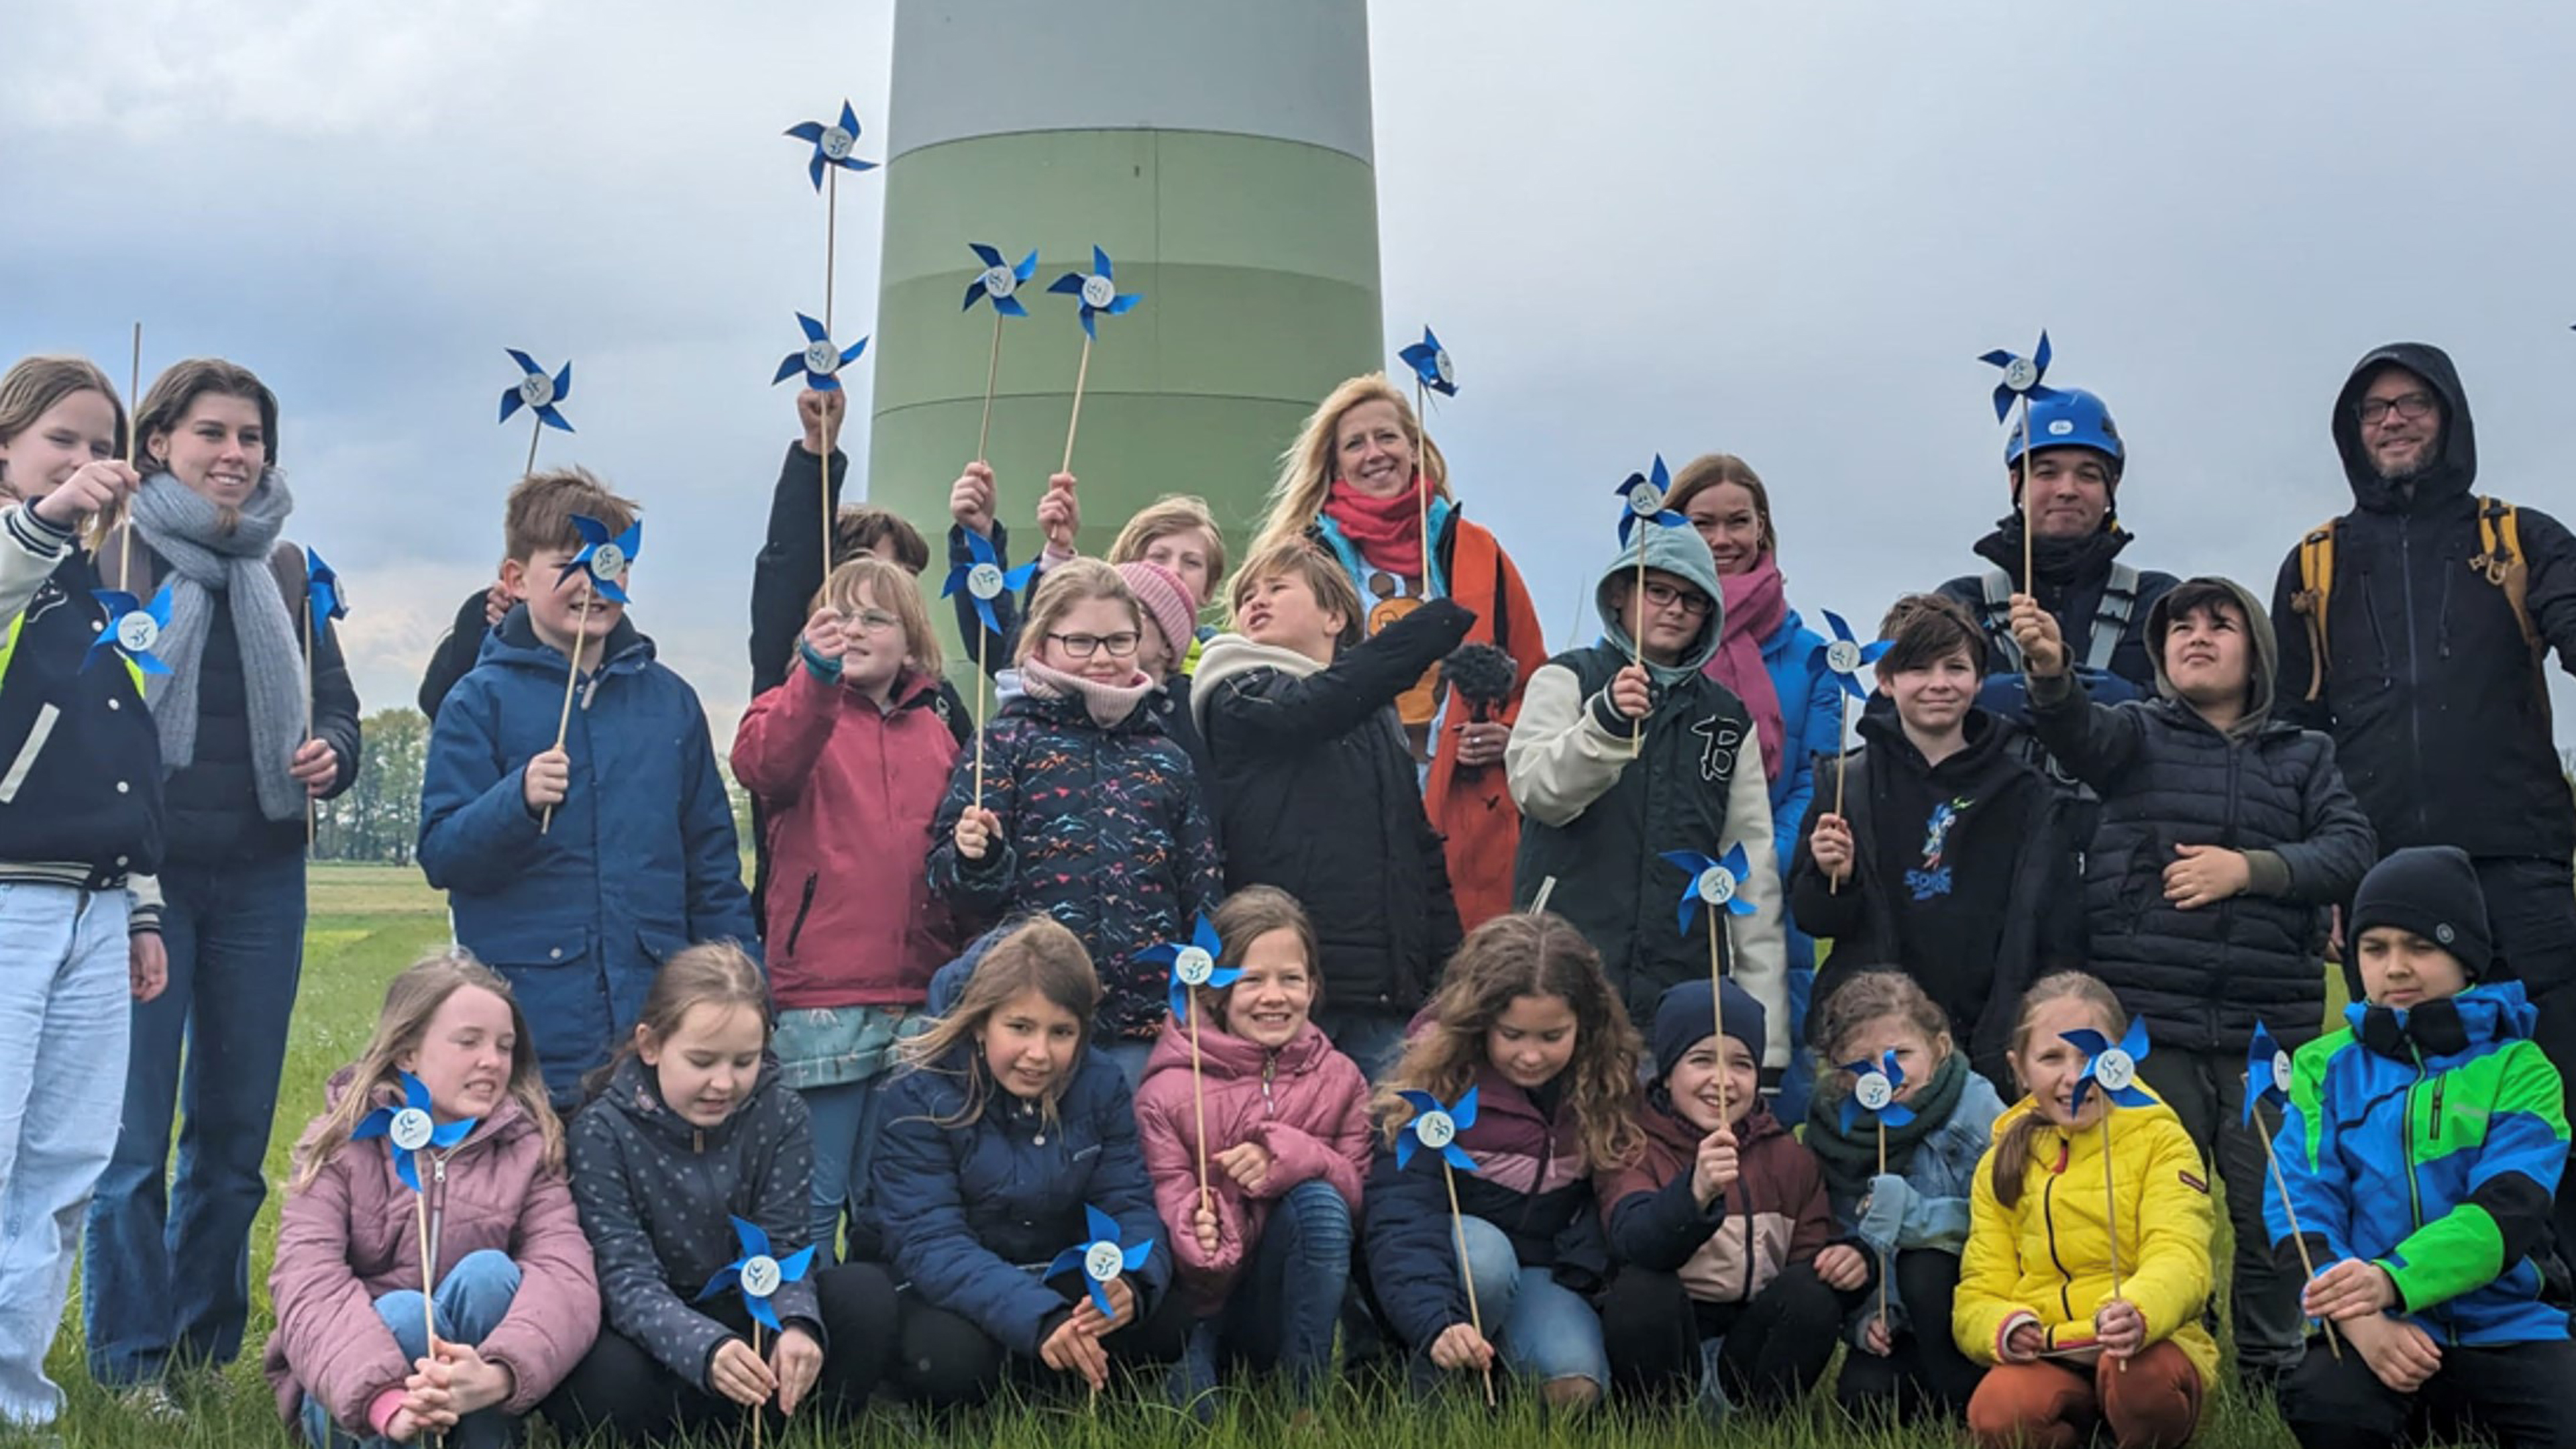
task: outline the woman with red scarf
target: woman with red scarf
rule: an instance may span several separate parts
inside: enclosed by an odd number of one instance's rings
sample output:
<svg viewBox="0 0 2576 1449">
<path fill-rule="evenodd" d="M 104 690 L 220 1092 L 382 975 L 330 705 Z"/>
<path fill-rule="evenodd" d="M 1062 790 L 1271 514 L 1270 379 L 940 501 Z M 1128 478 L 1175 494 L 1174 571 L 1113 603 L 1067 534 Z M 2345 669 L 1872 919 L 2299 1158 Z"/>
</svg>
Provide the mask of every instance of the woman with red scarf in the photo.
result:
<svg viewBox="0 0 2576 1449">
<path fill-rule="evenodd" d="M 1504 783 L 1503 754 L 1526 680 L 1549 656 L 1521 574 L 1490 532 L 1465 518 L 1449 490 L 1444 458 L 1419 427 L 1404 394 L 1379 373 L 1346 380 L 1322 402 L 1285 455 L 1253 553 L 1302 535 L 1338 558 L 1358 589 L 1369 636 L 1438 596 L 1452 598 L 1477 616 L 1460 654 L 1400 698 L 1397 705 L 1418 763 L 1426 767 L 1424 805 L 1432 824 L 1444 837 L 1446 859 L 1463 929 L 1508 911 L 1520 817 Z"/>
<path fill-rule="evenodd" d="M 1816 756 L 1842 752 L 1841 688 L 1821 659 L 1824 640 L 1788 604 L 1776 558 L 1777 540 L 1765 485 L 1747 463 L 1732 454 L 1713 453 L 1692 460 L 1677 475 L 1665 506 L 1684 515 L 1710 548 L 1723 592 L 1721 644 L 1703 671 L 1742 698 L 1753 718 L 1769 786 L 1780 870 L 1786 875 L 1812 794 Z M 1789 923 L 1790 1041 L 1803 1045 L 1814 966 L 1814 940 Z M 1809 1052 L 1797 1049 L 1774 1106 L 1782 1121 L 1804 1121 L 1813 1075 Z"/>
</svg>

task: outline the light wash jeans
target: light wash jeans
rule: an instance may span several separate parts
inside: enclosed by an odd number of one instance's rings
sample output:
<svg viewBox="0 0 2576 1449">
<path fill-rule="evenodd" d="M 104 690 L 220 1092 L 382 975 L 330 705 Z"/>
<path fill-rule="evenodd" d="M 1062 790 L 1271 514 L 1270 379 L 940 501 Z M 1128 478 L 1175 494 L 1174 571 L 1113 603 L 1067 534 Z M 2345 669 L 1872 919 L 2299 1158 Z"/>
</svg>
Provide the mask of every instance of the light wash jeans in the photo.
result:
<svg viewBox="0 0 2576 1449">
<path fill-rule="evenodd" d="M 73 1270 L 76 1237 L 95 1183 L 114 1149 L 127 1049 L 129 898 L 123 890 L 97 892 L 43 884 L 0 884 L 0 1427 L 49 1423 L 60 1410 L 62 1391 L 44 1375 L 44 1360 L 60 1324 Z"/>
<path fill-rule="evenodd" d="M 443 1340 L 476 1347 L 504 1320 L 522 1280 L 519 1268 L 505 1253 L 487 1249 L 468 1254 L 442 1276 L 433 1295 L 438 1335 Z M 400 1290 L 377 1298 L 374 1305 L 408 1361 L 416 1361 L 427 1352 L 422 1296 L 417 1290 Z M 449 1449 L 503 1449 L 518 1442 L 521 1423 L 495 1407 L 464 1416 L 443 1438 Z M 300 1416 L 305 1439 L 317 1449 L 393 1449 L 393 1441 L 376 1435 L 358 1439 L 332 1423 L 321 1402 L 307 1396 Z"/>
<path fill-rule="evenodd" d="M 1555 1282 L 1548 1268 L 1522 1266 L 1509 1237 L 1500 1228 L 1473 1215 L 1463 1221 L 1467 1257 L 1486 1334 L 1495 1341 L 1504 1361 L 1517 1374 L 1543 1382 L 1582 1377 L 1606 1392 L 1609 1370 L 1599 1314 L 1584 1297 Z"/>
</svg>

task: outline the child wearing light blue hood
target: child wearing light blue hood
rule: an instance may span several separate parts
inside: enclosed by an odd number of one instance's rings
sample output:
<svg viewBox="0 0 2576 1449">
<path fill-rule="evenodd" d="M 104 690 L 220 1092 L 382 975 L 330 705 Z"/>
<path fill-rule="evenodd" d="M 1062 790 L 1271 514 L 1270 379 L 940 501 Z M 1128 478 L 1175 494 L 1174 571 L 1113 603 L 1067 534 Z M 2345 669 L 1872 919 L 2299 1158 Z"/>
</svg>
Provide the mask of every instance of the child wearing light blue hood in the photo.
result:
<svg viewBox="0 0 2576 1449">
<path fill-rule="evenodd" d="M 1601 641 L 1557 656 L 1532 676 L 1506 751 L 1508 785 L 1525 818 L 1515 863 L 1514 902 L 1526 909 L 1546 880 L 1556 881 L 1547 908 L 1570 919 L 1596 948 L 1635 1020 L 1650 1020 L 1665 988 L 1710 974 L 1708 926 L 1695 915 L 1677 927 L 1676 912 L 1695 874 L 1662 858 L 1665 852 L 1694 852 L 1720 861 L 1742 852 L 1732 901 L 1717 906 L 1725 971 L 1765 1008 L 1768 1025 L 1762 1065 L 1775 1074 L 1789 1056 L 1781 888 L 1759 740 L 1743 701 L 1701 671 L 1720 641 L 1722 592 L 1708 548 L 1691 529 L 1640 520 L 1629 545 L 1602 573 L 1594 598 L 1605 629 Z"/>
</svg>

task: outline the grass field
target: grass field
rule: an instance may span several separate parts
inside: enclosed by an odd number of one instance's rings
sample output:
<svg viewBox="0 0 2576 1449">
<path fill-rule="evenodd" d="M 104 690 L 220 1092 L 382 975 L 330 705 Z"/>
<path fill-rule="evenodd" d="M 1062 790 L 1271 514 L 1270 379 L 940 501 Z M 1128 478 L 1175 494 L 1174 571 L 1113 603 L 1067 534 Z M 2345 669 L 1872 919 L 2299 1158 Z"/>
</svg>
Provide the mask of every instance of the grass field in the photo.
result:
<svg viewBox="0 0 2576 1449">
<path fill-rule="evenodd" d="M 1374 1385 L 1346 1387 L 1308 1433 L 1289 1430 L 1283 1405 L 1263 1397 L 1232 1405 L 1207 1428 L 1133 1390 L 1105 1395 L 1098 1407 L 1037 1405 L 997 1408 L 935 1431 L 898 1413 L 874 1414 L 842 1426 L 799 1425 L 782 1446 L 954 1444 L 1010 1449 L 1110 1449 L 1114 1446 L 1206 1445 L 1229 1449 L 1286 1440 L 1352 1449 L 1486 1449 L 1491 1445 L 1587 1445 L 1610 1449 L 1720 1442 L 1757 1449 L 1922 1449 L 1960 1442 L 1957 1430 L 1937 1425 L 1862 1429 L 1821 1401 L 1781 1415 L 1738 1416 L 1713 1433 L 1693 1419 L 1612 1413 L 1551 1421 L 1522 1398 L 1495 1412 L 1460 1399 L 1426 1406 Z M 293 1138 L 318 1107 L 323 1080 L 361 1050 L 387 978 L 447 933 L 444 906 L 409 868 L 321 865 L 313 867 L 306 958 L 292 1044 L 268 1159 L 271 1197 L 253 1244 L 254 1343 L 267 1331 L 266 1278 L 276 1207 Z M 52 1358 L 53 1374 L 71 1396 L 61 1430 L 72 1449 L 167 1449 L 171 1446 L 283 1446 L 299 1442 L 281 1426 L 252 1349 L 216 1382 L 190 1395 L 194 1413 L 183 1427 L 160 1426 L 130 1416 L 83 1373 L 76 1303 Z M 2198 1442 L 2216 1449 L 2288 1444 L 2279 1420 L 2234 1398 L 2232 1386 L 2222 1386 Z M 556 1443 L 539 1428 L 530 1443 Z"/>
</svg>

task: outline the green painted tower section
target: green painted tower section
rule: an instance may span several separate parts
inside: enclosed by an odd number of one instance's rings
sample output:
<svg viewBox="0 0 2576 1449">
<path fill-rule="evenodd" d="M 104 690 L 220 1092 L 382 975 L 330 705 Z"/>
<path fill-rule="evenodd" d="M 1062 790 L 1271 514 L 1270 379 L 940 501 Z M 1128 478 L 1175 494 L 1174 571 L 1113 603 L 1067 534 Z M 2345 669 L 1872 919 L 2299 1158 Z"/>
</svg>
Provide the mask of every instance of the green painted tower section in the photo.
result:
<svg viewBox="0 0 2576 1449">
<path fill-rule="evenodd" d="M 990 307 L 960 308 L 981 267 L 967 243 L 989 242 L 1014 262 L 1036 247 L 1040 268 L 1018 291 L 1031 316 L 1005 320 L 988 450 L 1017 563 L 1039 549 L 1033 506 L 1062 459 L 1082 337 L 1076 299 L 1043 290 L 1066 271 L 1089 273 L 1095 243 L 1111 255 L 1119 290 L 1143 295 L 1136 311 L 1098 318 L 1072 466 L 1083 511 L 1082 552 L 1102 554 L 1130 513 L 1166 493 L 1197 493 L 1212 504 L 1239 561 L 1280 454 L 1314 405 L 1343 378 L 1384 366 L 1365 0 L 898 0 L 868 481 L 870 497 L 918 520 L 945 520 L 949 485 L 975 453 L 994 324 Z"/>
</svg>

